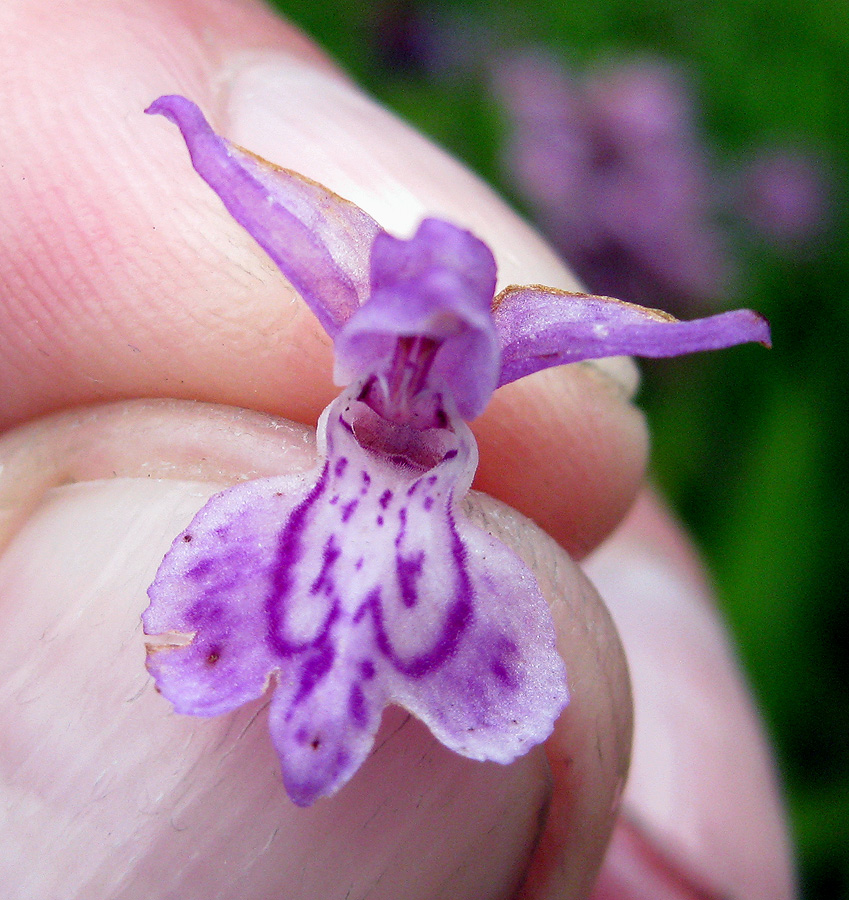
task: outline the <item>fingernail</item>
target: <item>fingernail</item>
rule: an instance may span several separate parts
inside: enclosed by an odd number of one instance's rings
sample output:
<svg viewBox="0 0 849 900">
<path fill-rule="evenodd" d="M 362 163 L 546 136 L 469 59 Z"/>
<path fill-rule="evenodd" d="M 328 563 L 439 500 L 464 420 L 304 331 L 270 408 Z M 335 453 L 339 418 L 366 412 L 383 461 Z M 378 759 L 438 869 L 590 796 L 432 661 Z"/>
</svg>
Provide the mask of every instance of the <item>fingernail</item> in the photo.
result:
<svg viewBox="0 0 849 900">
<path fill-rule="evenodd" d="M 228 68 L 224 119 L 227 138 L 271 161 L 315 179 L 368 211 L 386 230 L 403 237 L 412 233 L 422 218 L 434 214 L 467 227 L 491 245 L 498 263 L 500 288 L 513 283 L 546 284 L 568 290 L 582 289 L 551 248 L 480 179 L 399 119 L 375 103 L 350 82 L 285 54 L 255 54 L 233 61 Z M 629 399 L 635 392 L 638 381 L 636 365 L 627 358 L 593 361 L 594 368 L 615 381 Z"/>
</svg>

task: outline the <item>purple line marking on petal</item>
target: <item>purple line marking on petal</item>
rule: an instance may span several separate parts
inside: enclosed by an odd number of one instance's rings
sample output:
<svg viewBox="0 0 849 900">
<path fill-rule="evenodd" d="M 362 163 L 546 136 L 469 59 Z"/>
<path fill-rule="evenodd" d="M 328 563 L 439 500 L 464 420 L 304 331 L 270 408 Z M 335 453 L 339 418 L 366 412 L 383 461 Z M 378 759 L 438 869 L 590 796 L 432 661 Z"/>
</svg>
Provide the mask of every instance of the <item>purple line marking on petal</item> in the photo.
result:
<svg viewBox="0 0 849 900">
<path fill-rule="evenodd" d="M 284 614 L 291 600 L 295 570 L 304 553 L 304 534 L 307 518 L 314 505 L 320 501 L 327 489 L 329 465 L 326 463 L 315 485 L 305 499 L 292 511 L 280 536 L 271 581 L 271 588 L 265 602 L 265 609 L 269 624 L 267 639 L 275 653 L 284 658 L 300 653 L 324 641 L 333 622 L 339 613 L 338 602 L 334 603 L 316 639 L 297 642 L 284 637 Z"/>
<path fill-rule="evenodd" d="M 407 509 L 402 506 L 398 511 L 398 516 L 400 527 L 394 541 L 395 547 L 399 548 L 406 532 L 407 520 Z"/>
<path fill-rule="evenodd" d="M 313 595 L 318 594 L 323 588 L 328 596 L 332 593 L 333 587 L 330 571 L 335 563 L 341 555 L 341 550 L 336 543 L 335 538 L 332 534 L 326 542 L 323 550 L 321 570 L 310 588 L 310 593 Z"/>
<path fill-rule="evenodd" d="M 396 669 L 411 678 L 418 679 L 439 667 L 452 655 L 463 633 L 471 623 L 473 612 L 472 605 L 468 598 L 461 598 L 452 605 L 443 623 L 442 630 L 430 650 L 407 659 L 402 659 L 395 651 L 385 629 L 383 611 L 381 606 L 379 588 L 371 594 L 367 609 L 372 615 L 376 633 L 375 637 L 378 647 Z"/>
<path fill-rule="evenodd" d="M 420 678 L 442 665 L 455 651 L 463 634 L 470 626 L 474 618 L 473 591 L 467 569 L 466 551 L 453 519 L 449 517 L 452 545 L 451 551 L 455 566 L 457 582 L 453 598 L 442 622 L 440 632 L 430 648 L 407 659 L 402 658 L 394 649 L 386 629 L 380 588 L 376 587 L 369 593 L 353 618 L 356 624 L 368 613 L 371 615 L 375 631 L 375 642 L 382 653 L 398 671 L 413 679 Z"/>
<path fill-rule="evenodd" d="M 348 706 L 350 717 L 356 726 L 363 729 L 368 723 L 367 709 L 364 695 L 361 686 L 355 682 L 351 687 L 349 698 Z"/>
<path fill-rule="evenodd" d="M 336 654 L 332 644 L 326 643 L 306 660 L 301 671 L 301 677 L 297 692 L 292 701 L 290 709 L 287 715 L 287 720 L 291 715 L 294 707 L 303 702 L 313 691 L 318 684 L 332 668 Z"/>
</svg>

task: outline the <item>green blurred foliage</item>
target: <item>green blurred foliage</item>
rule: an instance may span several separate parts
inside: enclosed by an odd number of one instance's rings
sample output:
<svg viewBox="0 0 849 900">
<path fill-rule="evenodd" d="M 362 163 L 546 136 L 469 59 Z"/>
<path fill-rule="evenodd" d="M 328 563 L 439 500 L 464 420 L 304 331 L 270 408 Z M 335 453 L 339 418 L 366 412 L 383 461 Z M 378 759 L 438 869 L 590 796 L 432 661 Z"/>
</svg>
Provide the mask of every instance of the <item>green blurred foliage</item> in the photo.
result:
<svg viewBox="0 0 849 900">
<path fill-rule="evenodd" d="M 642 395 L 654 433 L 653 477 L 697 535 L 715 577 L 724 608 L 778 750 L 801 860 L 805 898 L 849 898 L 849 667 L 844 646 L 849 623 L 845 594 L 849 497 L 844 469 L 849 451 L 849 398 L 845 342 L 849 312 L 849 245 L 843 191 L 849 148 L 846 112 L 849 107 L 849 20 L 843 3 L 772 0 L 705 0 L 695 5 L 665 0 L 459 0 L 417 5 L 423 16 L 453 21 L 486 47 L 482 59 L 448 73 L 405 71 L 381 63 L 379 25 L 386 3 L 357 0 L 276 0 L 276 6 L 315 38 L 373 94 L 460 157 L 508 196 L 512 194 L 497 163 L 505 125 L 486 87 L 486 63 L 503 53 L 529 46 L 544 47 L 577 69 L 648 54 L 682 64 L 690 72 L 700 105 L 705 140 L 721 163 L 771 141 L 795 141 L 822 154 L 831 163 L 836 191 L 833 226 L 818 251 L 795 263 L 756 243 L 739 247 L 748 274 L 742 291 L 728 305 L 755 307 L 772 319 L 775 348 L 770 354 L 755 346 L 651 366 Z"/>
</svg>

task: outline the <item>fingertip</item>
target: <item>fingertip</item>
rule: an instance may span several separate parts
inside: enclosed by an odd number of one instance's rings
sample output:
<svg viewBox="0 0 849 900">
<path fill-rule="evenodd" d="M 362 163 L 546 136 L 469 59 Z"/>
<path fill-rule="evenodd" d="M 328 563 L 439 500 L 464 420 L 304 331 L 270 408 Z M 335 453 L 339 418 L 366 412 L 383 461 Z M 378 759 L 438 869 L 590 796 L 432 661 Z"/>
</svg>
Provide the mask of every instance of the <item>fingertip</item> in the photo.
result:
<svg viewBox="0 0 849 900">
<path fill-rule="evenodd" d="M 473 520 L 517 552 L 533 572 L 550 606 L 557 638 L 557 648 L 566 665 L 571 697 L 545 746 L 552 782 L 552 794 L 544 822 L 518 900 L 542 900 L 553 897 L 578 900 L 587 896 L 597 875 L 617 813 L 630 759 L 632 708 L 628 671 L 617 632 L 595 589 L 558 544 L 527 520 L 499 502 L 477 494 L 470 506 Z"/>
<path fill-rule="evenodd" d="M 759 716 L 718 613 L 699 560 L 679 527 L 647 491 L 617 533 L 586 561 L 586 569 L 608 605 L 621 634 L 633 680 L 636 717 L 633 766 L 623 808 L 666 867 L 681 874 L 682 883 L 702 885 L 706 896 L 732 896 L 753 900 L 789 900 L 794 894 L 794 877 L 785 816 L 774 763 Z M 610 860 L 630 871 L 634 860 Z"/>
</svg>

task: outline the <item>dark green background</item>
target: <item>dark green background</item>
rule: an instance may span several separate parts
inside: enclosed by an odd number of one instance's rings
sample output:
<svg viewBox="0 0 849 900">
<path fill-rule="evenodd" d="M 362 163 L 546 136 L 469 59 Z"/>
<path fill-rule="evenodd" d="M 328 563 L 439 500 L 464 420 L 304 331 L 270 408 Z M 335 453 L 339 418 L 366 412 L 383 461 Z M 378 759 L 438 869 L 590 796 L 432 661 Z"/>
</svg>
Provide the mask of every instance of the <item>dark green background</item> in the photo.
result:
<svg viewBox="0 0 849 900">
<path fill-rule="evenodd" d="M 849 270 L 843 194 L 849 136 L 849 10 L 842 1 L 704 0 L 696 4 L 654 0 L 518 0 L 477 2 L 419 5 L 425 16 L 463 13 L 484 37 L 489 58 L 526 46 L 543 46 L 577 68 L 649 53 L 688 67 L 696 87 L 705 139 L 721 164 L 771 141 L 800 143 L 822 154 L 834 176 L 835 222 L 819 251 L 795 261 L 741 236 L 737 250 L 749 274 L 742 293 L 729 299 L 729 306 L 753 306 L 768 316 L 773 324 L 774 351 L 748 347 L 653 366 L 641 398 L 651 417 L 654 437 L 652 475 L 694 531 L 715 574 L 719 592 L 775 744 L 787 790 L 806 898 L 849 898 L 849 704 L 846 641 L 849 619 L 845 597 L 847 411 L 846 346 Z M 378 24 L 384 4 L 359 0 L 276 0 L 275 5 L 331 52 L 372 93 L 467 162 L 510 198 L 511 190 L 496 162 L 507 123 L 486 88 L 483 59 L 450 76 L 402 71 L 380 62 Z"/>
</svg>

